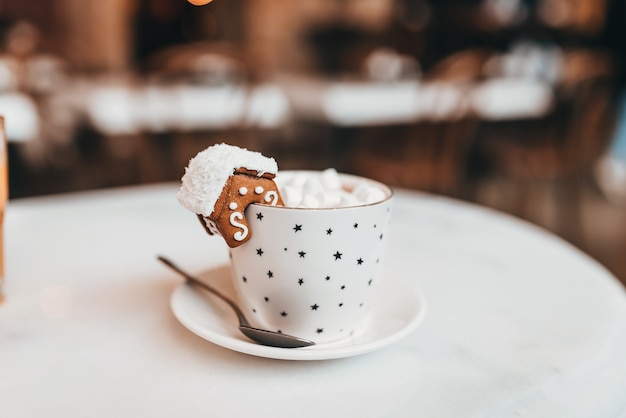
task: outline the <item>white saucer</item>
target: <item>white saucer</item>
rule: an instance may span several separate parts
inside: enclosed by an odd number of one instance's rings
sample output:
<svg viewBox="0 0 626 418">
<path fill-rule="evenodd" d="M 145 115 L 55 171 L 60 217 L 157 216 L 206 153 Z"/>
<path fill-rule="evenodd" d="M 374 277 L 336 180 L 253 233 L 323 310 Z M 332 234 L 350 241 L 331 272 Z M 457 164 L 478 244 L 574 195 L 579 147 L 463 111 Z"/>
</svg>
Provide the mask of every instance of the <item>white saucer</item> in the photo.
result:
<svg viewBox="0 0 626 418">
<path fill-rule="evenodd" d="M 385 277 L 379 287 L 378 299 L 372 309 L 372 318 L 368 328 L 358 335 L 336 343 L 327 343 L 303 348 L 289 349 L 264 346 L 250 341 L 238 331 L 236 316 L 231 308 L 215 296 L 199 291 L 184 283 L 177 287 L 171 297 L 171 307 L 176 318 L 188 329 L 199 336 L 211 342 L 226 348 L 243 353 L 263 357 L 288 360 L 318 360 L 333 359 L 358 355 L 380 349 L 405 337 L 420 324 L 424 316 L 426 308 L 423 296 L 409 284 L 391 277 Z M 222 265 L 201 275 L 202 279 L 212 284 L 228 296 L 236 300 L 235 292 L 231 283 L 229 265 Z"/>
</svg>

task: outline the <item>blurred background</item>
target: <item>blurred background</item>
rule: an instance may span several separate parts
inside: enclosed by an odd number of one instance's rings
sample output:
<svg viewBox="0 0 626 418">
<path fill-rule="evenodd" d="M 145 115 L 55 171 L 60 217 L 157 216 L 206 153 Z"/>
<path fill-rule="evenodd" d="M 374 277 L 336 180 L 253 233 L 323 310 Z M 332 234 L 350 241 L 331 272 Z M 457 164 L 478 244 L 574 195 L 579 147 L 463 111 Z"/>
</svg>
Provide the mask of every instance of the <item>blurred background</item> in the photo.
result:
<svg viewBox="0 0 626 418">
<path fill-rule="evenodd" d="M 624 107 L 626 0 L 213 0 L 0 0 L 0 114 L 5 115 L 9 147 L 10 199 L 81 190 L 179 180 L 190 157 L 213 143 L 226 142 L 275 156 L 281 169 L 318 169 L 334 167 L 341 171 L 366 175 L 397 186 L 474 202 L 501 210 L 554 232 L 597 259 L 626 283 L 626 111 Z"/>
</svg>

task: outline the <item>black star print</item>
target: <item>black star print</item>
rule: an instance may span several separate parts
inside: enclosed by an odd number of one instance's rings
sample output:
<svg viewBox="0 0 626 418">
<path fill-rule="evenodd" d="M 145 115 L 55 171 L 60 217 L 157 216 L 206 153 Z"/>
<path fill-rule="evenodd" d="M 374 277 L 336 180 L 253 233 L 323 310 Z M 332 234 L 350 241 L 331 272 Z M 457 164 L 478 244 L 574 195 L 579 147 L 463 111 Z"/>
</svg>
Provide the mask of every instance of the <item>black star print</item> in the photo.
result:
<svg viewBox="0 0 626 418">
<path fill-rule="evenodd" d="M 344 285 L 343 285 L 339 288 L 342 290 L 344 290 L 346 286 Z"/>
<path fill-rule="evenodd" d="M 329 281 L 331 277 L 330 276 L 326 276 L 325 279 L 327 281 Z"/>
<path fill-rule="evenodd" d="M 380 234 L 379 239 L 382 240 L 383 238 L 383 234 Z"/>
<path fill-rule="evenodd" d="M 264 253 L 262 249 L 260 248 L 256 250 L 257 254 L 257 255 L 262 256 L 263 252 Z"/>
<path fill-rule="evenodd" d="M 301 258 L 305 258 L 305 256 L 306 252 L 302 251 L 298 252 L 298 253 L 300 257 Z"/>
<path fill-rule="evenodd" d="M 368 285 L 371 285 L 373 280 L 374 279 L 370 279 L 368 282 Z"/>
<path fill-rule="evenodd" d="M 244 276 L 243 275 L 242 279 L 244 283 L 246 283 L 248 279 Z"/>
<path fill-rule="evenodd" d="M 356 229 L 357 227 L 358 229 L 358 223 L 354 223 L 353 227 Z"/>
<path fill-rule="evenodd" d="M 302 230 L 302 225 L 300 225 L 296 224 L 293 229 L 296 233 L 297 232 Z"/>
<path fill-rule="evenodd" d="M 288 314 L 284 311 L 283 311 L 279 314 L 283 317 L 286 317 Z"/>
<path fill-rule="evenodd" d="M 273 276 L 274 275 L 272 271 L 268 271 L 267 274 L 268 278 L 272 278 Z"/>
<path fill-rule="evenodd" d="M 338 251 L 333 255 L 335 258 L 335 260 L 341 259 L 341 258 L 343 254 Z"/>
<path fill-rule="evenodd" d="M 305 281 L 301 278 L 298 279 L 298 284 L 301 286 L 304 282 Z"/>
<path fill-rule="evenodd" d="M 265 216 L 260 212 L 256 214 L 256 218 L 259 220 L 263 220 L 261 219 Z"/>
<path fill-rule="evenodd" d="M 316 333 L 320 334 L 323 333 L 323 328 L 317 328 Z"/>
<path fill-rule="evenodd" d="M 339 305 L 337 306 L 342 307 L 343 305 L 343 303 L 339 303 Z"/>
<path fill-rule="evenodd" d="M 362 265 L 364 261 L 360 258 L 358 260 L 357 258 L 357 263 L 358 265 Z"/>
<path fill-rule="evenodd" d="M 327 235 L 331 235 L 333 231 L 330 227 L 329 229 L 326 230 Z"/>
<path fill-rule="evenodd" d="M 316 310 L 320 307 L 316 304 L 312 305 L 311 304 L 311 308 L 312 310 Z"/>
<path fill-rule="evenodd" d="M 269 302 L 269 298 L 268 297 L 264 297 L 265 302 Z"/>
</svg>

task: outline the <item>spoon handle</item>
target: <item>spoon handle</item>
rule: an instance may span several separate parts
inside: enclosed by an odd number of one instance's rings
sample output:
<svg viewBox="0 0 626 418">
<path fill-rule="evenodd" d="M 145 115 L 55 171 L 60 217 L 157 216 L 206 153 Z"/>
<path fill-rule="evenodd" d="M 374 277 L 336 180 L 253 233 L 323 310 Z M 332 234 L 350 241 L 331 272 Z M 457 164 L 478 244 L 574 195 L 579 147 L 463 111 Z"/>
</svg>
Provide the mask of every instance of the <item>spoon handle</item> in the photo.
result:
<svg viewBox="0 0 626 418">
<path fill-rule="evenodd" d="M 236 304 L 229 298 L 224 295 L 214 287 L 187 273 L 167 258 L 159 255 L 157 258 L 166 265 L 187 279 L 191 283 L 196 285 L 214 294 L 228 304 L 236 313 L 240 323 L 240 325 L 250 326 L 244 314 L 237 304 Z"/>
</svg>

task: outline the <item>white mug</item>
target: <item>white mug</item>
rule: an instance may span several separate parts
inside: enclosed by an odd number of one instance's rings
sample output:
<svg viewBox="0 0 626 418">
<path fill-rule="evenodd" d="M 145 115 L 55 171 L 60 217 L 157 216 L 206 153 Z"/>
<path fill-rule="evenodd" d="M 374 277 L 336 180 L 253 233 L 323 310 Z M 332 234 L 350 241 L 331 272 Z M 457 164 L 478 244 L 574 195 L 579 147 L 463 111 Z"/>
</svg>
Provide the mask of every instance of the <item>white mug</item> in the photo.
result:
<svg viewBox="0 0 626 418">
<path fill-rule="evenodd" d="M 251 236 L 248 242 L 231 250 L 232 277 L 241 303 L 252 325 L 312 340 L 318 344 L 348 338 L 366 329 L 371 305 L 380 277 L 390 215 L 392 192 L 386 185 L 362 177 L 340 174 L 342 185 L 347 188 L 354 188 L 363 181 L 384 191 L 385 199 L 379 202 L 349 207 L 315 209 L 279 207 L 251 203 L 246 210 Z"/>
</svg>

